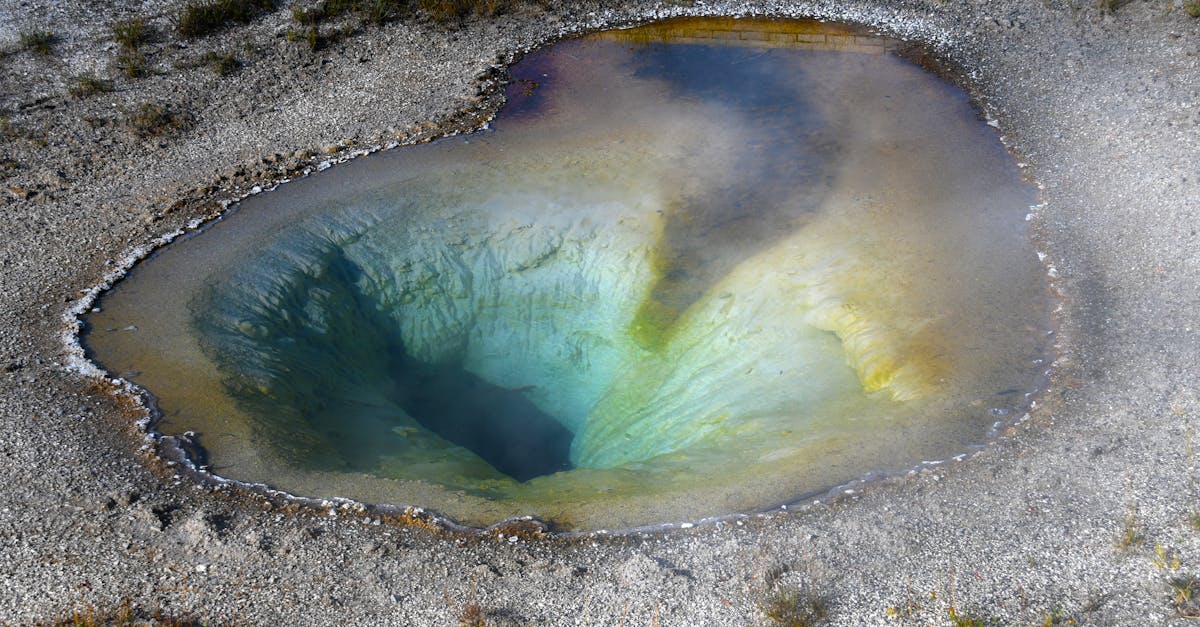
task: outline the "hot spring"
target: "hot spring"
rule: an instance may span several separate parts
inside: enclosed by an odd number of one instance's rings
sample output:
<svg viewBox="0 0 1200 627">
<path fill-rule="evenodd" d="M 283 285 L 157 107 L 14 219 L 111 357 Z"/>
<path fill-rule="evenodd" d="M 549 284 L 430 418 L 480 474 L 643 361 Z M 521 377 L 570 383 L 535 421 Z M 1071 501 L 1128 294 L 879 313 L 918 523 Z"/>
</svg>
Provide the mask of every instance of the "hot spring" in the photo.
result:
<svg viewBox="0 0 1200 627">
<path fill-rule="evenodd" d="M 1048 304 L 1044 275 L 1024 221 L 1035 194 L 962 91 L 893 52 L 893 43 L 842 27 L 808 23 L 703 18 L 566 40 L 530 54 L 512 68 L 507 103 L 488 131 L 363 157 L 247 199 L 226 216 L 139 263 L 87 317 L 86 346 L 100 365 L 145 387 L 157 400 L 164 434 L 195 431 L 215 474 L 303 495 L 418 506 L 479 527 L 527 513 L 579 530 L 649 525 L 768 508 L 878 472 L 894 472 L 960 454 L 986 442 L 994 425 L 1024 411 L 1046 368 Z"/>
</svg>

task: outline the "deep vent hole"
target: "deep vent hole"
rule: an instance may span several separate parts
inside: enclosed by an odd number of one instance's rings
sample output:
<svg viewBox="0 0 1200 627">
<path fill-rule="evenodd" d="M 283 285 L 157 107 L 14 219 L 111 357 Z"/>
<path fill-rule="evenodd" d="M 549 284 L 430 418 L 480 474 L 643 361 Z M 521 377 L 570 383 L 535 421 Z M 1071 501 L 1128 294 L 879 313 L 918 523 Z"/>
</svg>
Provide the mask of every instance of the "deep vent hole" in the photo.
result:
<svg viewBox="0 0 1200 627">
<path fill-rule="evenodd" d="M 440 436 L 475 453 L 502 473 L 523 482 L 536 477 L 570 469 L 569 451 L 573 434 L 550 415 L 542 411 L 525 397 L 522 390 L 497 386 L 465 370 L 459 365 L 430 365 L 419 362 L 402 353 L 394 360 L 398 365 L 394 371 L 399 405 L 425 427 Z"/>
</svg>

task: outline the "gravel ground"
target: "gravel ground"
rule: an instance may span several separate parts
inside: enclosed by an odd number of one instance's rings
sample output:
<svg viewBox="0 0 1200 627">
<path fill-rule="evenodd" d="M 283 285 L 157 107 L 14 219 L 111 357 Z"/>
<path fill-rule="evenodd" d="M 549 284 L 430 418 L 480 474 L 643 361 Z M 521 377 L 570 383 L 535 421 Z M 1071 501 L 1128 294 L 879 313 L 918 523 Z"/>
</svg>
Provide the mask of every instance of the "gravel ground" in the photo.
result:
<svg viewBox="0 0 1200 627">
<path fill-rule="evenodd" d="M 82 610 L 193 619 L 213 624 L 456 624 L 475 608 L 493 624 L 739 624 L 767 622 L 770 602 L 793 590 L 825 599 L 831 624 L 949 624 L 954 615 L 1027 626 L 1056 618 L 1086 624 L 1163 624 L 1179 620 L 1169 580 L 1200 573 L 1200 533 L 1188 520 L 1199 507 L 1190 445 L 1200 362 L 1200 254 L 1195 244 L 1200 187 L 1200 21 L 1186 16 L 1179 0 L 1134 0 L 1108 15 L 1088 0 L 1018 0 L 789 2 L 551 3 L 452 29 L 417 21 L 365 28 L 315 53 L 286 36 L 291 16 L 284 8 L 222 34 L 182 44 L 169 30 L 181 3 L 161 0 L 130 3 L 23 0 L 0 4 L 0 200 L 6 223 L 0 259 L 0 484 L 0 620 L 17 624 L 45 622 Z M 985 451 L 963 460 L 871 483 L 792 511 L 661 533 L 566 539 L 510 532 L 470 536 L 380 522 L 372 512 L 295 507 L 232 488 L 211 488 L 177 475 L 145 450 L 135 427 L 136 407 L 78 369 L 63 341 L 65 310 L 122 264 L 131 250 L 213 211 L 253 186 L 355 151 L 470 127 L 500 103 L 485 78 L 513 54 L 571 32 L 677 14 L 749 13 L 843 18 L 928 45 L 938 57 L 962 70 L 970 89 L 1044 192 L 1032 221 L 1064 297 L 1058 339 L 1062 353 L 1051 388 L 1031 415 Z M 129 80 L 116 71 L 109 23 L 138 15 L 158 34 L 142 48 L 150 76 Z M 125 120 L 144 102 L 160 102 L 182 127 L 157 137 L 137 137 Z M 114 77 L 111 91 L 80 100 L 67 94 L 75 76 L 87 71 Z M 243 66 L 227 78 L 192 64 L 207 51 L 233 51 Z M 56 32 L 50 56 L 20 49 L 18 32 Z"/>
</svg>

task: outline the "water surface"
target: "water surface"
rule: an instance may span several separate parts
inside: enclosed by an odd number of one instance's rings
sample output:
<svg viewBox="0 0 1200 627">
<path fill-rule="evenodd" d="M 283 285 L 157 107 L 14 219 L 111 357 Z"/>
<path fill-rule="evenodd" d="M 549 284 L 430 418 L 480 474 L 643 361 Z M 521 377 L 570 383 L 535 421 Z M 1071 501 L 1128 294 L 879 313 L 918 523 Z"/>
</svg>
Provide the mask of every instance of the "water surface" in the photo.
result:
<svg viewBox="0 0 1200 627">
<path fill-rule="evenodd" d="M 1034 197 L 992 130 L 978 120 L 963 92 L 890 52 L 888 41 L 813 22 L 686 20 L 566 41 L 532 53 L 512 68 L 509 102 L 487 132 L 371 155 L 248 199 L 223 220 L 158 252 L 103 298 L 101 311 L 89 315 L 86 344 L 101 365 L 146 387 L 159 401 L 164 433 L 197 432 L 216 473 L 301 494 L 423 506 L 470 525 L 531 513 L 577 529 L 620 528 L 758 509 L 864 476 L 958 454 L 983 441 L 998 418 L 1024 410 L 1044 368 L 1046 304 L 1044 277 L 1022 220 Z"/>
</svg>

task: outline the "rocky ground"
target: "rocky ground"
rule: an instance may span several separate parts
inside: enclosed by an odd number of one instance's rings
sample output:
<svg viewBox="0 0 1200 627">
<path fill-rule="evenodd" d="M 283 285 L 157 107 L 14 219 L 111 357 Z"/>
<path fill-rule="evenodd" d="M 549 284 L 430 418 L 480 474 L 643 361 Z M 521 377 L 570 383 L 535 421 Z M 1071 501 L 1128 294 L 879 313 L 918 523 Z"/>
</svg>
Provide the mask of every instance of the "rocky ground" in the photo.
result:
<svg viewBox="0 0 1200 627">
<path fill-rule="evenodd" d="M 833 624 L 946 624 L 971 617 L 1003 624 L 1163 624 L 1200 611 L 1189 598 L 1200 599 L 1200 537 L 1192 423 L 1200 410 L 1200 256 L 1196 246 L 1200 188 L 1200 20 L 1188 17 L 1181 0 L 1134 0 L 1109 12 L 1083 0 L 562 3 L 550 2 L 451 27 L 418 20 L 322 31 L 333 40 L 313 52 L 285 7 L 217 35 L 184 41 L 171 31 L 181 1 L 62 3 L 26 0 L 0 5 L 0 201 L 5 219 L 0 273 L 0 483 L 0 620 L 17 624 L 47 622 L 86 610 L 227 624 L 455 624 L 477 613 L 494 624 L 760 624 L 820 597 Z M 841 18 L 922 43 L 962 72 L 978 101 L 1044 191 L 1033 224 L 1064 296 L 1058 339 L 1062 353 L 1051 389 L 1028 418 L 980 455 L 901 477 L 876 481 L 797 511 L 647 535 L 559 539 L 512 533 L 467 536 L 383 523 L 372 513 L 288 506 L 236 490 L 205 488 L 142 451 L 129 402 L 78 371 L 63 340 L 65 310 L 122 264 L 130 250 L 208 214 L 253 187 L 349 153 L 473 126 L 500 103 L 487 82 L 513 54 L 572 32 L 675 15 L 743 13 Z M 109 25 L 140 15 L 152 34 L 138 49 L 146 77 L 126 77 Z M 201 61 L 208 52 L 233 55 L 240 66 L 224 77 Z M 54 32 L 47 55 L 23 48 L 19 33 Z M 81 73 L 110 80 L 111 90 L 78 98 Z"/>
</svg>

